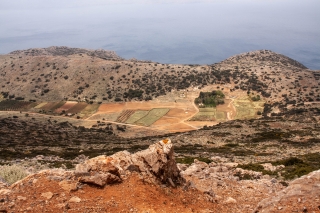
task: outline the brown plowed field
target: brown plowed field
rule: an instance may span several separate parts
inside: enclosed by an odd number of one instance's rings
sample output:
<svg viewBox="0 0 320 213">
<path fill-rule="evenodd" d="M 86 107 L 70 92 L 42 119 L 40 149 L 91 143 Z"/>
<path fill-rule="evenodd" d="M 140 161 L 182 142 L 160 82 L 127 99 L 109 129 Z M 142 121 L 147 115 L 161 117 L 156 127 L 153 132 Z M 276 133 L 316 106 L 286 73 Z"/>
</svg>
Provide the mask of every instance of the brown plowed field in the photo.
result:
<svg viewBox="0 0 320 213">
<path fill-rule="evenodd" d="M 64 110 L 65 111 L 69 110 L 71 108 L 77 104 L 79 102 L 67 101 L 64 105 L 59 108 L 55 110 L 55 112 L 60 113 Z"/>
<path fill-rule="evenodd" d="M 120 112 L 124 109 L 125 103 L 109 103 L 105 104 L 101 104 L 99 108 L 98 107 L 98 112 L 96 113 L 105 113 Z"/>
<path fill-rule="evenodd" d="M 82 103 L 78 103 L 72 107 L 67 111 L 65 112 L 68 113 L 74 113 L 72 114 L 80 113 L 83 109 L 87 107 L 88 104 L 84 102 L 80 102 Z"/>
</svg>

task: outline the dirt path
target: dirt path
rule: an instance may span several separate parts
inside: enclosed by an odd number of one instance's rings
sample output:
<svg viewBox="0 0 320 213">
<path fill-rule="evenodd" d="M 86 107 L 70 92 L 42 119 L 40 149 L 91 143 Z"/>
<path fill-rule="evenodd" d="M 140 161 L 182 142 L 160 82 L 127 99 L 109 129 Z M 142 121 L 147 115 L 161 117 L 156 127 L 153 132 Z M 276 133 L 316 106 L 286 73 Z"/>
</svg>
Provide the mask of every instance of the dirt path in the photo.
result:
<svg viewBox="0 0 320 213">
<path fill-rule="evenodd" d="M 228 108 L 232 109 L 230 110 L 232 111 L 228 111 L 227 114 L 227 120 L 233 120 L 234 116 L 235 118 L 236 113 L 236 109 L 234 105 L 233 106 L 234 99 L 232 98 L 230 98 L 231 102 L 228 104 Z"/>
</svg>

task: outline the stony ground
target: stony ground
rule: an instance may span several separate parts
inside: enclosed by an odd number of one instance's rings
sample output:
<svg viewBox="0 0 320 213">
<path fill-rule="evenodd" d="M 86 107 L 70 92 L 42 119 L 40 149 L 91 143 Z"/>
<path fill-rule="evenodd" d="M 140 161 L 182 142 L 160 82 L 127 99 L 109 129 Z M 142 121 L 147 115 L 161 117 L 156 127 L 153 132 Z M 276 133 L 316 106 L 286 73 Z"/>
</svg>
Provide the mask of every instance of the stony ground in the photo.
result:
<svg viewBox="0 0 320 213">
<path fill-rule="evenodd" d="M 10 186 L 0 184 L 0 212 L 144 212 L 200 212 L 204 213 L 215 212 L 229 213 L 248 212 L 318 212 L 320 208 L 319 202 L 320 196 L 319 184 L 320 180 L 320 170 L 312 173 L 290 182 L 289 186 L 267 175 L 257 172 L 236 168 L 237 163 L 229 163 L 227 158 L 212 157 L 213 162 L 208 164 L 197 160 L 190 166 L 183 164 L 174 165 L 174 159 L 170 141 L 163 140 L 147 149 L 135 154 L 120 152 L 109 157 L 101 156 L 86 161 L 78 165 L 76 171 L 52 170 L 46 170 L 32 175 Z M 108 178 L 103 180 L 105 174 L 111 174 L 111 172 L 121 178 L 121 182 L 115 183 Z M 166 182 L 158 182 L 164 175 L 171 178 Z M 254 177 L 250 180 L 244 180 L 245 174 Z M 276 169 L 271 165 L 265 165 L 268 170 Z M 181 177 L 186 180 L 180 183 L 177 182 Z M 179 167 L 179 173 L 173 173 Z"/>
</svg>

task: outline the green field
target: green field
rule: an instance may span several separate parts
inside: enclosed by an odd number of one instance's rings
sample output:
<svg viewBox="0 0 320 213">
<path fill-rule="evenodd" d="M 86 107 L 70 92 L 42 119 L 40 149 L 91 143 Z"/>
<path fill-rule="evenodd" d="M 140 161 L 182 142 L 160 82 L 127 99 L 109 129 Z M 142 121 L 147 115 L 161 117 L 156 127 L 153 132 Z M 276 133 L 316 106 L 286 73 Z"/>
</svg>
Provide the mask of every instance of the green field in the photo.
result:
<svg viewBox="0 0 320 213">
<path fill-rule="evenodd" d="M 97 112 L 98 108 L 99 108 L 100 104 L 90 104 L 88 105 L 81 111 L 79 115 L 81 117 L 79 118 L 84 118 L 88 117 L 96 112 Z M 68 109 L 67 113 L 69 111 Z"/>
<path fill-rule="evenodd" d="M 216 113 L 215 119 L 216 117 L 216 120 L 221 121 L 226 121 L 227 116 L 226 118 L 226 112 L 218 111 Z"/>
<path fill-rule="evenodd" d="M 48 112 L 52 112 L 57 109 L 64 105 L 67 102 L 65 101 L 62 101 L 58 102 L 50 102 L 40 107 L 39 108 Z"/>
<path fill-rule="evenodd" d="M 136 120 L 135 124 L 145 126 L 149 126 L 151 125 L 163 116 L 168 113 L 170 109 L 166 108 L 155 108 L 151 110 L 150 110 L 147 115 L 143 117 L 137 121 Z"/>
<path fill-rule="evenodd" d="M 35 109 L 39 109 L 46 105 L 48 102 L 44 102 L 42 103 L 41 103 L 34 107 Z"/>
<path fill-rule="evenodd" d="M 135 113 L 131 115 L 125 122 L 125 123 L 129 124 L 133 124 L 145 116 L 149 113 L 149 111 L 143 110 L 138 110 L 134 112 Z"/>
<path fill-rule="evenodd" d="M 199 108 L 199 112 L 193 117 L 189 120 L 192 121 L 211 121 L 215 120 L 217 111 L 216 112 L 216 108 Z"/>
<path fill-rule="evenodd" d="M 246 119 L 257 118 L 258 116 L 257 114 L 259 111 L 262 112 L 264 107 L 264 102 L 262 101 L 250 101 L 248 97 L 244 97 L 240 99 L 234 101 L 234 105 L 236 109 L 236 115 L 235 119 Z"/>
<path fill-rule="evenodd" d="M 89 120 L 103 120 L 103 119 L 108 121 L 112 121 L 115 122 L 120 115 L 122 113 L 112 113 L 108 114 L 100 113 L 102 114 L 98 113 L 100 114 L 96 114 L 90 117 Z"/>
</svg>

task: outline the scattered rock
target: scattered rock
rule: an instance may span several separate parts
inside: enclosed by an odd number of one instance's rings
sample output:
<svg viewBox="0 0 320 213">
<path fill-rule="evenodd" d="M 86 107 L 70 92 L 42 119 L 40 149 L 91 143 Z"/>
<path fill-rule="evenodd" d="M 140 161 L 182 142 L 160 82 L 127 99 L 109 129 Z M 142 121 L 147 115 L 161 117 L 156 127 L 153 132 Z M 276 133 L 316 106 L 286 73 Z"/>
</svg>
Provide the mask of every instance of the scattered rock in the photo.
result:
<svg viewBox="0 0 320 213">
<path fill-rule="evenodd" d="M 81 199 L 79 197 L 73 196 L 75 197 L 70 198 L 69 202 L 73 202 L 77 203 L 81 202 Z"/>
<path fill-rule="evenodd" d="M 320 170 L 311 173 L 295 180 L 290 183 L 288 187 L 279 192 L 274 196 L 265 199 L 260 202 L 256 207 L 255 212 L 263 213 L 264 212 L 272 212 L 276 210 L 274 206 L 280 206 L 284 209 L 281 210 L 285 212 L 290 212 L 294 211 L 301 212 L 301 210 L 308 207 L 311 212 L 320 210 L 313 204 L 319 203 L 320 191 Z M 301 202 L 301 197 L 303 197 L 304 202 Z"/>
<path fill-rule="evenodd" d="M 91 183 L 96 185 L 103 186 L 106 184 L 110 184 L 119 182 L 123 179 L 125 179 L 134 171 L 139 172 L 144 181 L 154 183 L 158 181 L 162 183 L 166 183 L 172 186 L 178 185 L 184 182 L 184 180 L 180 175 L 180 173 L 174 158 L 172 144 L 170 139 L 160 140 L 157 144 L 150 145 L 148 149 L 140 151 L 134 154 L 131 154 L 126 151 L 119 152 L 110 156 L 99 156 L 88 160 L 83 163 L 76 166 L 75 175 L 80 176 L 79 181 L 85 183 Z"/>
<path fill-rule="evenodd" d="M 42 193 L 41 196 L 48 200 L 52 198 L 53 197 L 53 193 L 51 192 L 45 192 L 47 193 Z"/>
<path fill-rule="evenodd" d="M 234 198 L 230 197 L 229 197 L 223 202 L 226 204 L 236 204 L 237 202 Z"/>
<path fill-rule="evenodd" d="M 21 196 L 17 196 L 17 199 L 20 200 L 26 200 L 28 198 Z"/>
<path fill-rule="evenodd" d="M 59 183 L 60 187 L 66 191 L 70 192 L 72 191 L 76 191 L 78 189 L 77 184 L 77 183 L 65 180 L 64 180 L 60 182 Z"/>
<path fill-rule="evenodd" d="M 6 195 L 10 193 L 12 191 L 9 189 L 1 189 L 0 191 L 0 195 Z"/>
<path fill-rule="evenodd" d="M 112 184 L 121 182 L 121 179 L 117 176 L 113 174 L 109 173 L 96 173 L 95 175 L 89 176 L 83 176 L 79 178 L 79 182 L 91 184 L 97 185 L 101 187 L 105 186 L 107 184 Z"/>
</svg>

